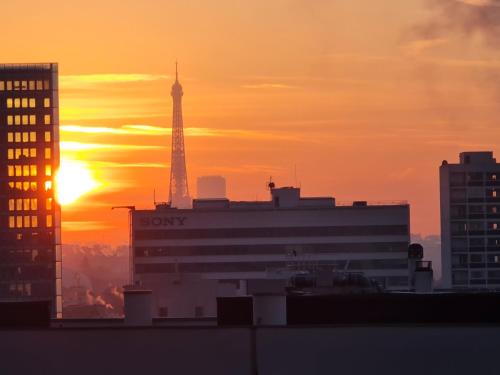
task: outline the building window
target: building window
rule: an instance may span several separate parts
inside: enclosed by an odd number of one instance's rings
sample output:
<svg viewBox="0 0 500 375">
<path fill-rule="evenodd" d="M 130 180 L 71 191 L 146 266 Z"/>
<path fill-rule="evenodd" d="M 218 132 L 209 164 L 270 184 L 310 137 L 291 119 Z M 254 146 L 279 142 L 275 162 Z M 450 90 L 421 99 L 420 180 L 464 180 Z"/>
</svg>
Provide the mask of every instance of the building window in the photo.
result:
<svg viewBox="0 0 500 375">
<path fill-rule="evenodd" d="M 51 165 L 46 165 L 45 168 L 45 175 L 47 176 L 51 176 L 52 174 L 52 172 Z"/>
<path fill-rule="evenodd" d="M 46 181 L 45 184 L 45 191 L 47 191 L 51 189 L 52 189 L 52 181 Z"/>
<path fill-rule="evenodd" d="M 22 115 L 22 125 L 28 125 L 29 123 L 29 119 L 28 115 Z"/>
<path fill-rule="evenodd" d="M 31 226 L 34 228 L 38 227 L 38 217 L 36 216 L 31 216 Z"/>
<path fill-rule="evenodd" d="M 8 202 L 9 207 L 9 211 L 14 211 L 15 209 L 15 200 L 13 199 L 9 199 Z"/>
<path fill-rule="evenodd" d="M 37 80 L 39 81 L 36 81 L 36 89 L 39 90 L 43 90 L 43 82 L 41 80 Z"/>
<path fill-rule="evenodd" d="M 44 86 L 44 90 L 48 90 L 50 89 L 50 85 L 48 80 L 44 80 L 43 82 Z"/>
<path fill-rule="evenodd" d="M 30 80 L 29 83 L 29 90 L 33 91 L 34 90 L 36 89 L 35 82 L 36 81 Z"/>
<path fill-rule="evenodd" d="M 36 115 L 29 115 L 29 124 L 32 125 L 36 125 Z"/>
<path fill-rule="evenodd" d="M 51 157 L 51 149 L 49 148 L 45 148 L 45 159 L 50 159 Z"/>
<path fill-rule="evenodd" d="M 21 98 L 21 107 L 24 108 L 28 108 L 28 98 Z"/>
<path fill-rule="evenodd" d="M 44 98 L 44 107 L 46 108 L 50 108 L 50 98 Z"/>
<path fill-rule="evenodd" d="M 13 126 L 13 117 L 12 115 L 8 115 L 7 118 L 7 125 L 11 126 L 12 124 Z"/>
<path fill-rule="evenodd" d="M 51 116 L 47 114 L 48 115 L 44 115 L 44 124 L 46 125 L 50 125 L 51 123 Z"/>
<path fill-rule="evenodd" d="M 45 142 L 50 142 L 51 140 L 51 133 L 48 131 L 46 131 L 44 135 L 45 137 Z"/>
<path fill-rule="evenodd" d="M 36 142 L 36 132 L 30 132 L 30 142 Z"/>
<path fill-rule="evenodd" d="M 13 216 L 9 216 L 9 228 L 14 228 L 15 226 L 15 217 Z"/>
<path fill-rule="evenodd" d="M 47 198 L 46 201 L 46 209 L 48 210 L 52 210 L 52 198 Z"/>
<path fill-rule="evenodd" d="M 6 104 L 7 108 L 13 108 L 13 99 L 11 98 L 7 98 L 6 100 Z"/>
<path fill-rule="evenodd" d="M 46 227 L 51 227 L 53 226 L 52 215 L 47 215 L 46 218 Z"/>
<path fill-rule="evenodd" d="M 7 81 L 6 84 L 7 90 L 10 91 L 12 90 L 12 81 Z"/>
<path fill-rule="evenodd" d="M 5 85 L 4 81 L 0 81 L 0 91 L 4 91 L 5 89 Z"/>
<path fill-rule="evenodd" d="M 36 108 L 36 99 L 34 98 L 30 98 L 29 101 L 29 107 L 32 108 Z"/>
</svg>

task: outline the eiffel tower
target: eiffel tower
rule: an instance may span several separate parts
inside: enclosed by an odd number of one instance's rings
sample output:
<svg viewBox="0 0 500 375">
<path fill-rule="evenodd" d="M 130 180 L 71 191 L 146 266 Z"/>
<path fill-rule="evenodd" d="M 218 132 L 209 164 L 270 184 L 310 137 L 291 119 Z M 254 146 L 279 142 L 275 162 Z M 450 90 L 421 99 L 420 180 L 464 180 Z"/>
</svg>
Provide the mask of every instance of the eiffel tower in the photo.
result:
<svg viewBox="0 0 500 375">
<path fill-rule="evenodd" d="M 189 195 L 185 157 L 184 137 L 183 130 L 182 103 L 183 90 L 181 85 L 178 80 L 178 70 L 176 61 L 176 80 L 172 87 L 171 94 L 173 101 L 172 134 L 171 170 L 170 179 L 169 202 L 171 207 L 182 208 L 191 208 L 191 199 Z"/>
</svg>

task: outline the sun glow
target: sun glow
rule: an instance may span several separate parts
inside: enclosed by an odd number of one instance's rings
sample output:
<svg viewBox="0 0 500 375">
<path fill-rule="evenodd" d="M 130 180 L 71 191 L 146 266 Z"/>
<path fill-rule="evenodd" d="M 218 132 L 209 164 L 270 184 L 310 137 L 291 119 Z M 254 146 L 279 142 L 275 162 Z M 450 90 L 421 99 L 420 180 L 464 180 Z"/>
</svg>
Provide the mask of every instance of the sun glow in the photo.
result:
<svg viewBox="0 0 500 375">
<path fill-rule="evenodd" d="M 56 198 L 60 205 L 68 205 L 77 201 L 80 197 L 96 188 L 99 184 L 94 178 L 90 170 L 86 164 L 82 162 L 68 159 L 62 159 L 59 169 L 55 176 L 56 186 Z"/>
</svg>

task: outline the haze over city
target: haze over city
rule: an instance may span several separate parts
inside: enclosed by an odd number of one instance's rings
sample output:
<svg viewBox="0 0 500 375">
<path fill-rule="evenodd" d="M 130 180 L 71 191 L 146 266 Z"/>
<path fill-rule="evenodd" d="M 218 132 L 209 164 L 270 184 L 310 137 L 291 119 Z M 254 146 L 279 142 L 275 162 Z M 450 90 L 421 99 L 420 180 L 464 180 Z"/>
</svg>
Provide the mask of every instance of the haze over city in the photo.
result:
<svg viewBox="0 0 500 375">
<path fill-rule="evenodd" d="M 219 2 L 171 1 L 61 1 L 9 1 L 2 4 L 3 26 L 8 31 L 0 36 L 2 61 L 57 61 L 59 65 L 61 157 L 66 176 L 60 184 L 63 218 L 64 242 L 98 240 L 118 244 L 127 241 L 127 214 L 109 208 L 120 203 L 149 209 L 153 204 L 153 189 L 159 201 L 168 199 L 170 136 L 172 105 L 169 93 L 177 59 L 184 90 L 184 117 L 186 158 L 191 195 L 195 196 L 196 176 L 216 174 L 227 177 L 229 198 L 237 200 L 267 199 L 266 183 L 270 176 L 281 185 L 301 185 L 303 195 L 333 195 L 339 200 L 407 200 L 411 205 L 411 232 L 426 235 L 439 233 L 438 167 L 443 159 L 455 161 L 460 150 L 498 150 L 499 136 L 497 121 L 499 52 L 493 48 L 498 38 L 497 31 L 487 23 L 474 24 L 486 12 L 497 16 L 496 1 L 327 1 Z"/>
</svg>

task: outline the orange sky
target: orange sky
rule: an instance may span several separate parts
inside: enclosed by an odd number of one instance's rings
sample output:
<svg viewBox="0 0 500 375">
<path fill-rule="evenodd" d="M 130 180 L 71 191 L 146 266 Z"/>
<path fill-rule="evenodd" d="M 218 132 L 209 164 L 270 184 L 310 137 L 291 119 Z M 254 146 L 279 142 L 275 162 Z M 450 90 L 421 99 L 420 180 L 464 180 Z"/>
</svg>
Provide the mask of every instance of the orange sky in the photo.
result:
<svg viewBox="0 0 500 375">
<path fill-rule="evenodd" d="M 64 242 L 89 241 L 124 243 L 127 239 L 126 212 L 110 211 L 112 205 L 135 205 L 141 208 L 152 207 L 154 188 L 158 200 L 167 200 L 170 153 L 171 98 L 170 90 L 175 59 L 180 61 L 180 79 L 184 89 L 184 110 L 188 171 L 191 194 L 195 195 L 196 176 L 216 174 L 226 176 L 230 199 L 267 199 L 266 182 L 271 175 L 278 185 L 295 184 L 294 168 L 304 195 L 333 195 L 339 200 L 408 200 L 411 205 L 411 232 L 429 234 L 439 233 L 438 167 L 444 158 L 454 162 L 462 150 L 491 150 L 500 156 L 498 127 L 500 52 L 489 46 L 481 30 L 468 36 L 454 29 L 428 35 L 414 30 L 439 15 L 426 1 L 408 0 L 363 1 L 359 0 L 189 1 L 75 0 L 7 1 L 1 2 L 2 24 L 0 62 L 59 62 L 62 157 L 87 164 L 100 186 L 63 209 Z M 485 1 L 463 0 L 460 6 L 481 7 Z M 455 4 L 459 0 L 436 0 Z"/>
</svg>

